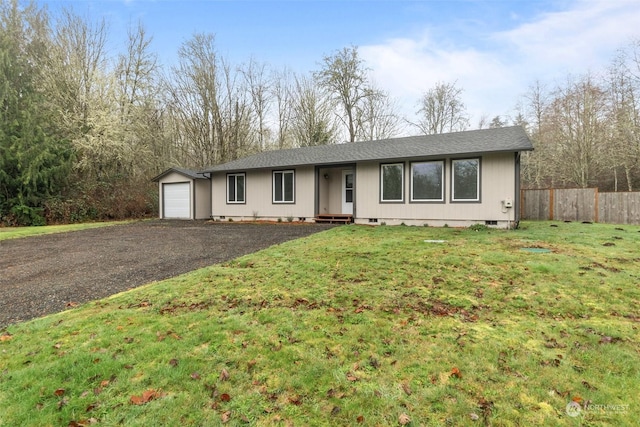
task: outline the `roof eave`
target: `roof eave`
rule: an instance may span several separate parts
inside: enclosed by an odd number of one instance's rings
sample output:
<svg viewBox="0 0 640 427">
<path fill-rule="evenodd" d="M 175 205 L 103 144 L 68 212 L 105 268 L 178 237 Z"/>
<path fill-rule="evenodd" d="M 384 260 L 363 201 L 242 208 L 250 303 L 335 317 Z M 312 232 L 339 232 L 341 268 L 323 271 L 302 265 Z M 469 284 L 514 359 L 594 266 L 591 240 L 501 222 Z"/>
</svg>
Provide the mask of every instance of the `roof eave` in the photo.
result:
<svg viewBox="0 0 640 427">
<path fill-rule="evenodd" d="M 194 171 L 188 173 L 182 170 L 172 167 L 171 167 L 151 179 L 151 182 L 157 182 L 167 175 L 171 173 L 176 173 L 186 177 L 190 179 L 208 179 L 206 175 L 207 171 L 200 172 Z"/>
<path fill-rule="evenodd" d="M 486 154 L 511 153 L 526 151 L 533 151 L 534 147 L 511 148 L 506 149 L 490 150 L 455 152 L 435 154 L 395 157 L 390 157 L 382 156 L 363 159 L 348 159 L 337 161 L 316 162 L 288 164 L 276 164 L 259 166 L 237 167 L 214 167 L 206 170 L 205 173 L 232 173 L 240 171 L 272 169 L 292 168 L 312 166 L 334 166 L 347 165 L 357 163 L 387 161 L 391 162 L 405 160 L 428 159 L 428 158 L 437 159 L 456 157 L 477 156 Z"/>
</svg>

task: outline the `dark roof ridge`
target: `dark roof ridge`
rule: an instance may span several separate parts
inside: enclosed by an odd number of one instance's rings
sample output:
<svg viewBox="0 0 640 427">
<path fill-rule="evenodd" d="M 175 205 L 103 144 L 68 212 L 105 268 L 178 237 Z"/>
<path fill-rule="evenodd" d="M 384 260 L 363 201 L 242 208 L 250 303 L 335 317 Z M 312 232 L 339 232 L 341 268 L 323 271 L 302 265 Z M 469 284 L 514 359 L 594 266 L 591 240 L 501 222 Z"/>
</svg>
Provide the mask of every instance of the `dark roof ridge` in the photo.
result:
<svg viewBox="0 0 640 427">
<path fill-rule="evenodd" d="M 279 168 L 309 165 L 323 165 L 352 163 L 360 161 L 390 160 L 422 157 L 426 158 L 497 152 L 515 152 L 532 150 L 533 146 L 522 126 L 509 126 L 509 127 L 469 130 L 443 134 L 421 135 L 337 144 L 294 148 L 261 152 L 253 155 L 204 169 L 203 172 L 212 172 L 269 168 Z"/>
</svg>

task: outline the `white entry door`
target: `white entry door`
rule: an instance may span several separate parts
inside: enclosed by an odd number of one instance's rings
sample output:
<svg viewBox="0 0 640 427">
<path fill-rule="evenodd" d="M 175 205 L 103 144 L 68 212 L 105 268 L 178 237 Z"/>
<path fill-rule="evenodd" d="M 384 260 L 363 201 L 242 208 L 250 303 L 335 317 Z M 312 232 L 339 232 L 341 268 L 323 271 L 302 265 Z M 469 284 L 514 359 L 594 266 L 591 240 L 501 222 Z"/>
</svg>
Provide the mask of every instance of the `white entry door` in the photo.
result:
<svg viewBox="0 0 640 427">
<path fill-rule="evenodd" d="M 354 183 L 354 175 L 353 171 L 349 170 L 344 170 L 342 176 L 342 214 L 353 214 Z"/>
</svg>

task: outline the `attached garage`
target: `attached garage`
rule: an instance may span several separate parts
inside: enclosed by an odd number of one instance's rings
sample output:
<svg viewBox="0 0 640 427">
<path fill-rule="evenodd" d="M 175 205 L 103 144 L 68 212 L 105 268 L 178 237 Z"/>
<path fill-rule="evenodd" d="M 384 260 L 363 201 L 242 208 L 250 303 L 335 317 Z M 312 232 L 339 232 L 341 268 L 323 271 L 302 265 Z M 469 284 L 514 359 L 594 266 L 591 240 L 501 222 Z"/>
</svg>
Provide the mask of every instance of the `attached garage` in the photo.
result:
<svg viewBox="0 0 640 427">
<path fill-rule="evenodd" d="M 184 169 L 176 168 L 171 168 L 152 179 L 159 184 L 159 217 L 165 219 L 206 219 L 210 218 L 211 212 L 211 187 L 208 174 L 204 174 Z"/>
<path fill-rule="evenodd" d="M 163 217 L 165 218 L 180 219 L 191 219 L 191 211 L 190 182 L 183 182 L 179 183 L 162 183 Z"/>
</svg>

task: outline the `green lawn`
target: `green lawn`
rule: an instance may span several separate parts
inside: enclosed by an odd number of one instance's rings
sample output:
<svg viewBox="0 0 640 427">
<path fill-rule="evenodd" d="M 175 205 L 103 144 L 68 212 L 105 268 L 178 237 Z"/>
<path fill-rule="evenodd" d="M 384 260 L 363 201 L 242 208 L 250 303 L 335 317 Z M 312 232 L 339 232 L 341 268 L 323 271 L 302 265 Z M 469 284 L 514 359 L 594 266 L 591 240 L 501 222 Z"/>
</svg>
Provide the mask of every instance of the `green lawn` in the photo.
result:
<svg viewBox="0 0 640 427">
<path fill-rule="evenodd" d="M 150 285 L 56 315 L 9 327 L 0 340 L 0 426 L 135 425 L 228 425 L 285 426 L 346 425 L 383 426 L 395 425 L 432 426 L 635 425 L 639 415 L 640 227 L 595 224 L 527 222 L 517 231 L 455 229 L 451 228 L 343 226 L 274 247 L 230 262 Z M 567 404 L 576 400 L 578 413 L 567 414 Z M 550 249 L 548 253 L 527 252 L 521 248 Z"/>
<path fill-rule="evenodd" d="M 8 227 L 4 228 L 0 227 L 0 241 L 8 239 L 25 237 L 73 231 L 107 226 L 125 223 L 129 221 L 120 221 L 116 222 L 104 222 L 84 223 L 60 225 L 44 226 L 16 227 Z"/>
</svg>

